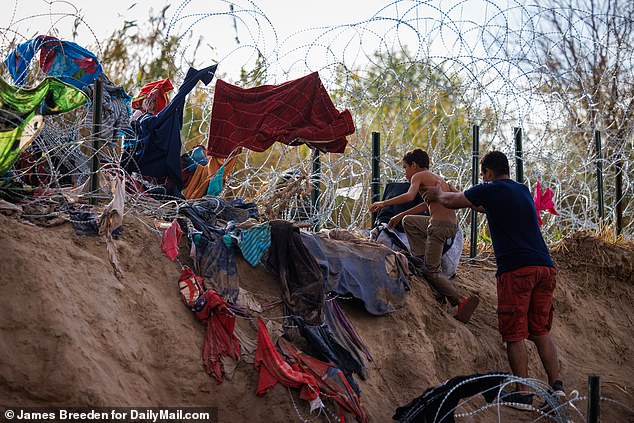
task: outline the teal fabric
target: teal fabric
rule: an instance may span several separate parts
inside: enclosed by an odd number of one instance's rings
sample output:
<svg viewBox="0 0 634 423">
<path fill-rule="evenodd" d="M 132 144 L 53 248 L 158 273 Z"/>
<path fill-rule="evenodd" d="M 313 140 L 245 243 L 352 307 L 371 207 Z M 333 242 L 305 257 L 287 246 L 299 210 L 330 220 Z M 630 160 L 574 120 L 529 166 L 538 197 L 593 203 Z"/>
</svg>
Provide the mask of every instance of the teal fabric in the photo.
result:
<svg viewBox="0 0 634 423">
<path fill-rule="evenodd" d="M 224 164 L 222 165 L 209 181 L 209 183 L 206 195 L 209 196 L 219 196 L 222 191 L 223 187 L 223 178 L 225 170 Z"/>
<path fill-rule="evenodd" d="M 271 244 L 271 231 L 269 223 L 266 222 L 262 224 L 254 226 L 241 232 L 241 240 L 239 247 L 245 260 L 254 267 L 258 265 L 262 258 L 269 248 Z"/>
</svg>

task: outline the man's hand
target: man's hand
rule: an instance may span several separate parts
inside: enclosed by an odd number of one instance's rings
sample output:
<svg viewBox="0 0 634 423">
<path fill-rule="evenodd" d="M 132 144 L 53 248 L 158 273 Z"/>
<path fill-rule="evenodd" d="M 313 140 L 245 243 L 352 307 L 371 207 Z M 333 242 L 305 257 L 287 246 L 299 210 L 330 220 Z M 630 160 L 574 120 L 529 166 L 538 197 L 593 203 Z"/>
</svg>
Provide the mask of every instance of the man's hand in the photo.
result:
<svg viewBox="0 0 634 423">
<path fill-rule="evenodd" d="M 388 222 L 387 226 L 389 227 L 387 228 L 393 228 L 397 226 L 402 220 L 404 216 L 403 215 L 399 213 L 391 218 Z"/>
<path fill-rule="evenodd" d="M 385 205 L 383 201 L 379 201 L 379 202 L 372 203 L 369 207 L 369 211 L 371 212 L 375 212 L 379 210 L 380 209 L 385 207 Z"/>
<path fill-rule="evenodd" d="M 443 192 L 440 181 L 437 181 L 435 185 L 436 186 L 429 186 L 425 187 L 425 190 L 423 195 L 423 199 L 428 203 L 432 202 L 437 201 L 441 193 Z"/>
</svg>

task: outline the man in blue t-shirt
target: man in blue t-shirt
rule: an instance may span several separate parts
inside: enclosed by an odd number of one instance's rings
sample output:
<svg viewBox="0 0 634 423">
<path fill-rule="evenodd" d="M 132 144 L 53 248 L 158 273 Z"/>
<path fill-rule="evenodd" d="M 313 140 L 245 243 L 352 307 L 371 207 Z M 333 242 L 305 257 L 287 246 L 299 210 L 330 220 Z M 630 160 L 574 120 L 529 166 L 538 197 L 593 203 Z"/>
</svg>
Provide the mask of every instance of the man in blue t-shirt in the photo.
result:
<svg viewBox="0 0 634 423">
<path fill-rule="evenodd" d="M 554 395 L 564 396 L 563 384 L 559 379 L 559 370 L 556 346 L 550 334 L 553 313 L 552 296 L 556 283 L 556 271 L 539 228 L 533 199 L 527 187 L 509 178 L 509 166 L 507 156 L 498 151 L 491 151 L 481 159 L 481 175 L 484 182 L 476 185 L 463 192 L 446 192 L 437 187 L 428 187 L 425 194 L 426 201 L 438 201 L 446 208 L 456 209 L 469 207 L 486 214 L 497 264 L 498 323 L 500 332 L 507 345 L 507 355 L 513 374 L 523 378 L 528 378 L 528 355 L 524 339 L 529 339 L 535 343 Z M 528 386 L 517 383 L 517 391 L 503 395 L 502 400 L 528 406 L 532 404 L 533 394 L 527 392 Z"/>
</svg>

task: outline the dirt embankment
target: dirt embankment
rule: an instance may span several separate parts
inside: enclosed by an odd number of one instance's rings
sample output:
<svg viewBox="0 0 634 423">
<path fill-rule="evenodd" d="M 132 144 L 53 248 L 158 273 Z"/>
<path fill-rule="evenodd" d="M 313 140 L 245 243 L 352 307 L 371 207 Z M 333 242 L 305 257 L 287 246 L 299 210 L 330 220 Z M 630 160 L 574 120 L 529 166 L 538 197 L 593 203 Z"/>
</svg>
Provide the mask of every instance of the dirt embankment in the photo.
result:
<svg viewBox="0 0 634 423">
<path fill-rule="evenodd" d="M 200 356 L 205 329 L 183 305 L 176 287 L 180 269 L 160 252 L 160 237 L 142 217 L 126 216 L 124 237 L 116 242 L 123 275 L 115 278 L 103 238 L 76 236 L 70 223 L 46 229 L 0 215 L 0 290 L 0 397 L 5 405 L 106 406 L 218 406 L 220 421 L 282 422 L 313 418 L 295 392 L 278 385 L 262 398 L 255 395 L 258 376 L 251 363 L 240 362 L 233 377 L 219 385 L 204 373 Z M 488 263 L 460 265 L 455 281 L 463 291 L 479 292 L 482 302 L 468 326 L 453 320 L 444 307 L 436 303 L 425 281 L 414 279 L 404 308 L 384 317 L 370 316 L 356 301 L 340 301 L 358 332 L 363 336 L 375 359 L 368 365 L 369 379 L 359 382 L 363 403 L 372 422 L 389 422 L 395 408 L 452 376 L 508 370 L 505 350 L 496 329 L 494 266 Z M 553 329 L 567 390 L 587 393 L 587 376 L 594 372 L 602 377 L 602 394 L 634 408 L 634 347 L 632 343 L 634 332 L 634 249 L 631 244 L 614 245 L 580 233 L 561 244 L 553 254 L 560 273 L 555 298 L 557 316 Z M 262 299 L 278 296 L 278 281 L 261 268 L 253 269 L 239 261 L 240 285 Z M 604 422 L 632 421 L 633 416 L 614 404 L 602 403 Z M 531 421 L 540 416 L 502 408 L 502 421 Z M 530 369 L 532 377 L 545 378 L 535 350 L 530 348 Z M 474 421 L 497 421 L 497 409 L 489 409 L 475 416 Z M 241 326 L 255 330 L 251 321 L 242 321 Z M 585 412 L 586 401 L 579 401 L 576 406 Z"/>
</svg>

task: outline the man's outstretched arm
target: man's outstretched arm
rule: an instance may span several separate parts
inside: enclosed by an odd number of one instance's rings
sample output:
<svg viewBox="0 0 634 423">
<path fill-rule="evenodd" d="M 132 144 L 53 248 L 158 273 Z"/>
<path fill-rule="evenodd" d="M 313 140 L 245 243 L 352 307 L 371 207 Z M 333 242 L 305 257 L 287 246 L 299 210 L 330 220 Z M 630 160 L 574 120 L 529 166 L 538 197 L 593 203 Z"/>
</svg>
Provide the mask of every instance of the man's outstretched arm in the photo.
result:
<svg viewBox="0 0 634 423">
<path fill-rule="evenodd" d="M 435 201 L 439 202 L 444 207 L 451 209 L 471 208 L 480 212 L 485 212 L 485 209 L 481 206 L 474 206 L 466 197 L 462 191 L 456 192 L 446 192 L 441 189 L 440 183 L 437 183 L 436 186 L 426 188 L 424 198 L 428 203 Z"/>
</svg>

